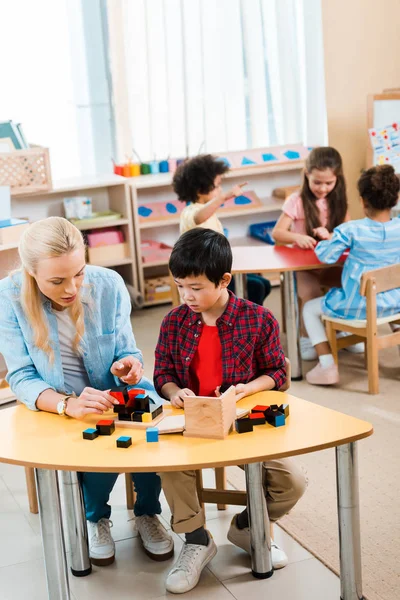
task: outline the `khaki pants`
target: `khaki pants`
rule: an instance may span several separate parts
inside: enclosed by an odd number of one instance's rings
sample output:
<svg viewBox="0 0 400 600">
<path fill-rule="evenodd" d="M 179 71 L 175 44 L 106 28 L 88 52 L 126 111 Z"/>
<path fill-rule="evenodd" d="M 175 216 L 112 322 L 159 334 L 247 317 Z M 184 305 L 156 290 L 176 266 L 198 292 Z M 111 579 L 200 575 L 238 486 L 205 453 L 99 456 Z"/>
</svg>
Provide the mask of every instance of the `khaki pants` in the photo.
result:
<svg viewBox="0 0 400 600">
<path fill-rule="evenodd" d="M 270 460 L 263 464 L 263 485 L 266 497 L 269 517 L 273 523 L 290 511 L 305 492 L 307 481 L 303 472 L 292 459 Z M 183 471 L 181 472 L 166 472 L 160 473 L 163 489 L 172 514 L 171 521 L 171 527 L 175 533 L 189 533 L 197 529 L 205 524 L 205 518 L 204 513 L 200 506 L 197 493 L 195 471 Z"/>
</svg>

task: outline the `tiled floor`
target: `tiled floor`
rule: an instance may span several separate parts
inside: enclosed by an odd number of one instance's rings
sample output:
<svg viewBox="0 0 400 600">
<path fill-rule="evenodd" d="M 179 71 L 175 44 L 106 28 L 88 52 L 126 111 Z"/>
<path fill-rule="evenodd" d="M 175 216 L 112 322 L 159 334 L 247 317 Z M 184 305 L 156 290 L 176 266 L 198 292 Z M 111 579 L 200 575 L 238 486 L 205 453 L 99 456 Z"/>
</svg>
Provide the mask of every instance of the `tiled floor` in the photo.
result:
<svg viewBox="0 0 400 600">
<path fill-rule="evenodd" d="M 233 506 L 224 511 L 219 511 L 211 504 L 207 509 L 207 524 L 218 546 L 218 553 L 203 574 L 197 588 L 184 596 L 189 599 L 226 600 L 232 598 L 251 600 L 265 599 L 272 600 L 339 600 L 339 581 L 333 574 L 279 528 L 276 528 L 276 539 L 286 550 L 290 563 L 285 569 L 275 572 L 272 578 L 267 580 L 255 580 L 250 573 L 250 558 L 227 541 L 226 535 L 232 515 L 237 511 Z M 30 514 L 25 489 L 24 471 L 21 467 L 0 464 L 0 600 L 47 600 L 47 595 L 41 545 L 39 516 Z M 126 511 L 124 478 L 120 476 L 114 489 L 111 501 L 113 508 L 113 533 L 117 549 L 116 561 L 113 566 L 102 568 L 94 567 L 92 575 L 81 579 L 70 577 L 71 587 L 71 599 L 76 600 L 109 600 L 114 597 L 120 600 L 154 600 L 173 596 L 165 592 L 164 581 L 167 573 L 173 563 L 173 559 L 164 563 L 157 563 L 150 560 L 143 552 L 134 530 L 131 511 Z M 169 511 L 164 498 L 162 518 L 168 528 Z M 182 539 L 174 534 L 176 555 L 181 547 Z M 205 470 L 205 481 L 213 476 L 212 472 Z"/>
<path fill-rule="evenodd" d="M 340 600 L 339 579 L 277 526 L 275 535 L 276 540 L 285 550 L 289 557 L 289 564 L 285 569 L 275 572 L 272 578 L 265 580 L 254 579 L 250 573 L 250 557 L 227 541 L 226 535 L 232 515 L 238 510 L 231 506 L 225 511 L 219 511 L 213 504 L 206 508 L 208 526 L 218 545 L 218 553 L 203 573 L 197 588 L 184 596 L 189 600 L 228 600 L 233 598 L 244 600 Z M 29 513 L 23 468 L 0 463 L 0 600 L 47 600 L 47 595 L 41 544 L 39 517 Z M 103 568 L 94 567 L 92 575 L 81 579 L 70 576 L 71 598 L 75 600 L 109 600 L 113 598 L 120 600 L 160 600 L 174 595 L 165 593 L 164 579 L 174 560 L 161 563 L 152 562 L 143 552 L 134 530 L 131 512 L 126 510 L 124 477 L 120 477 L 113 491 L 111 502 L 112 506 L 113 534 L 117 547 L 116 561 L 112 566 Z M 151 375 L 154 348 L 161 319 L 166 311 L 166 306 L 134 313 L 133 325 L 138 345 L 142 350 L 145 358 L 146 374 Z M 163 497 L 163 519 L 169 528 L 169 510 Z M 175 556 L 179 551 L 183 540 L 175 534 Z M 211 471 L 205 471 L 205 483 L 214 476 Z"/>
</svg>

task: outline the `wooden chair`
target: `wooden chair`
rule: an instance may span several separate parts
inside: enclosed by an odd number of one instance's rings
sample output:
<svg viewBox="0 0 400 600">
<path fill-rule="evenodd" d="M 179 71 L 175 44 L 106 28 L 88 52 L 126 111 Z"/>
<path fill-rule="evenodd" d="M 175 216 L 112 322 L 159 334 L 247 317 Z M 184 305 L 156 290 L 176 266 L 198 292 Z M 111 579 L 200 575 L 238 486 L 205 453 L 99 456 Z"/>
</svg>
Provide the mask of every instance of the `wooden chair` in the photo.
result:
<svg viewBox="0 0 400 600">
<path fill-rule="evenodd" d="M 359 342 L 364 342 L 366 350 L 366 362 L 368 373 L 368 385 L 370 394 L 379 394 L 379 374 L 378 353 L 380 349 L 400 345 L 400 331 L 385 335 L 378 336 L 378 326 L 386 323 L 391 324 L 400 323 L 400 312 L 389 317 L 377 318 L 376 294 L 400 287 L 400 264 L 369 271 L 363 274 L 361 279 L 360 294 L 366 297 L 366 310 L 367 316 L 366 320 L 340 319 L 329 317 L 324 317 L 328 338 L 336 364 L 338 363 L 338 350 L 352 345 Z M 350 333 L 351 335 L 339 338 L 335 337 L 338 331 Z"/>
<path fill-rule="evenodd" d="M 34 469 L 25 467 L 25 472 L 27 487 L 28 498 L 30 510 L 31 514 L 38 514 L 38 504 L 36 484 L 35 480 Z M 125 473 L 126 495 L 126 499 L 127 509 L 133 510 L 136 495 L 131 477 L 129 473 Z"/>
<path fill-rule="evenodd" d="M 202 471 L 197 469 L 196 474 L 197 491 L 200 504 L 204 507 L 204 503 L 212 503 L 217 504 L 218 510 L 225 510 L 228 505 L 232 505 L 245 506 L 247 503 L 247 495 L 245 491 L 237 490 L 231 490 L 227 489 L 227 484 L 226 471 L 225 467 L 215 468 L 215 488 L 204 488 L 203 482 Z M 285 391 L 289 389 L 291 380 L 291 373 L 290 362 L 288 358 L 285 358 L 286 362 L 287 380 L 281 391 Z"/>
</svg>

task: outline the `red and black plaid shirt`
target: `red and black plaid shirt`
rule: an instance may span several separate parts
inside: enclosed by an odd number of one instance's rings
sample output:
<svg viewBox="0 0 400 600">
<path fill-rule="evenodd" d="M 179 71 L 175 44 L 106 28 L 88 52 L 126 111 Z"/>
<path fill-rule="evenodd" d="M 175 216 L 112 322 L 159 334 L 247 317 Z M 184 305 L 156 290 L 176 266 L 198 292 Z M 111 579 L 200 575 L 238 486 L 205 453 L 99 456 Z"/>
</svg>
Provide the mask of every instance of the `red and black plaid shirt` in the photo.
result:
<svg viewBox="0 0 400 600">
<path fill-rule="evenodd" d="M 232 385 L 249 382 L 262 375 L 267 375 L 275 381 L 275 389 L 279 390 L 286 380 L 286 373 L 284 353 L 280 341 L 278 323 L 270 311 L 258 305 L 237 297 L 231 293 L 225 312 L 216 320 L 222 347 L 222 369 L 223 379 L 221 387 L 222 391 Z M 179 388 L 190 387 L 190 376 L 189 369 L 197 349 L 203 325 L 201 318 L 186 305 L 181 305 L 170 312 L 163 320 L 155 353 L 154 384 L 159 395 L 164 384 L 174 382 Z"/>
</svg>

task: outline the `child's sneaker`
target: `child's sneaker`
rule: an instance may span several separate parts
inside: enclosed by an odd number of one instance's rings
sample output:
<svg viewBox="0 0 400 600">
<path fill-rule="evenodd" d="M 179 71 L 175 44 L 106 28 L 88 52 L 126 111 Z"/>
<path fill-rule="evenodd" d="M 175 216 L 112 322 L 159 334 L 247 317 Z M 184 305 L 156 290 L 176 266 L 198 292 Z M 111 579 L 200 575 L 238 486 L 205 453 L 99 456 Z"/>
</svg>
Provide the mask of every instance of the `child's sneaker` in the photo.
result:
<svg viewBox="0 0 400 600">
<path fill-rule="evenodd" d="M 166 586 L 167 591 L 178 594 L 188 592 L 196 586 L 200 578 L 203 568 L 210 562 L 217 552 L 217 548 L 215 543 L 209 532 L 207 532 L 209 541 L 207 546 L 195 544 L 190 544 L 184 543 L 177 561 L 167 577 Z"/>
<path fill-rule="evenodd" d="M 310 339 L 307 337 L 300 337 L 300 353 L 302 360 L 307 361 L 312 361 L 317 359 L 317 354 L 315 349 L 312 345 Z"/>
<path fill-rule="evenodd" d="M 115 559 L 115 544 L 110 532 L 111 522 L 108 518 L 103 518 L 96 522 L 87 521 L 89 544 L 89 554 L 92 563 L 97 566 L 107 566 L 113 563 Z"/>
<path fill-rule="evenodd" d="M 241 529 L 238 528 L 236 519 L 238 515 L 235 515 L 232 520 L 227 536 L 228 540 L 233 544 L 247 552 L 249 554 L 251 553 L 250 546 L 250 531 L 248 527 Z M 271 539 L 271 556 L 272 564 L 274 569 L 280 569 L 284 567 L 288 564 L 288 558 L 285 552 Z"/>
<path fill-rule="evenodd" d="M 333 385 L 339 382 L 339 375 L 338 368 L 336 364 L 330 366 L 326 368 L 322 367 L 320 361 L 316 366 L 306 374 L 306 379 L 310 384 L 315 385 Z"/>
<path fill-rule="evenodd" d="M 363 342 L 360 342 L 346 348 L 342 349 L 349 352 L 349 353 L 360 354 L 365 352 L 365 346 Z M 350 333 L 344 332 L 338 332 L 337 337 L 338 338 L 342 338 L 351 335 Z"/>
</svg>

